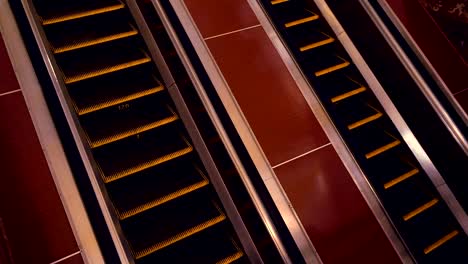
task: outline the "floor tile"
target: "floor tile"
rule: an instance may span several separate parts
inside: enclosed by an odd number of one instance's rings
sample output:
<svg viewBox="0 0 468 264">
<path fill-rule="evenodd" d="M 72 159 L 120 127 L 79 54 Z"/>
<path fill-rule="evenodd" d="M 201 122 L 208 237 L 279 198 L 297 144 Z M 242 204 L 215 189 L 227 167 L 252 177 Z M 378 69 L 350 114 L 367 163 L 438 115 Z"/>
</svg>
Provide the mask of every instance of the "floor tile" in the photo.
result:
<svg viewBox="0 0 468 264">
<path fill-rule="evenodd" d="M 370 263 L 386 263 L 390 264 L 399 263 L 399 259 L 360 193 L 332 146 L 328 146 L 301 158 L 276 168 L 275 171 L 284 189 L 324 263 Z"/>
<path fill-rule="evenodd" d="M 84 264 L 84 261 L 81 255 L 82 254 L 78 254 L 57 263 L 58 264 Z"/>
<path fill-rule="evenodd" d="M 240 106 L 269 160 L 271 164 L 275 165 L 304 153 L 327 143 L 328 139 L 306 102 L 280 57 L 261 27 L 252 29 L 206 41 L 217 63 L 222 71 Z"/>
<path fill-rule="evenodd" d="M 63 207 L 50 173 L 26 106 L 21 93 L 15 93 L 0 97 L 0 122 L 2 129 L 0 129 L 0 155 L 2 159 L 2 173 L 0 177 L 0 216 L 4 222 L 6 232 L 9 238 L 14 259 L 16 264 L 29 263 L 49 263 L 77 251 L 78 249 Z"/>
<path fill-rule="evenodd" d="M 240 29 L 259 24 L 259 22 L 246 0 L 238 0 L 234 1 L 230 0 L 184 0 L 193 18 L 203 37 L 208 37 Z"/>
</svg>

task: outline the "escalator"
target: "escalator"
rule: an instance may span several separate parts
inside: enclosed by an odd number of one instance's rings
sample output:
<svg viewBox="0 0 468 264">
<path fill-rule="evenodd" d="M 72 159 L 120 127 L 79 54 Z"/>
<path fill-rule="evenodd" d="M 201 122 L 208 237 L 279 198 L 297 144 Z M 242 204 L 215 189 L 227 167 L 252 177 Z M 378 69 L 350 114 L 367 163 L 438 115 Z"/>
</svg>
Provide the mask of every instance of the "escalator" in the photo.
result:
<svg viewBox="0 0 468 264">
<path fill-rule="evenodd" d="M 415 261 L 419 263 L 468 263 L 468 238 L 442 197 L 409 148 L 344 48 L 313 1 L 291 0 L 262 0 L 261 3 L 271 21 L 324 107 L 356 160 L 364 172 L 368 181 L 379 198 L 389 217 Z"/>
<path fill-rule="evenodd" d="M 84 0 L 80 1 L 34 0 L 32 9 L 40 25 L 48 51 L 57 66 L 56 77 L 63 85 L 65 94 L 70 98 L 69 107 L 73 110 L 85 147 L 89 152 L 104 193 L 110 202 L 110 212 L 117 221 L 117 229 L 122 235 L 121 242 L 130 253 L 129 260 L 132 263 L 250 263 L 252 249 L 247 249 L 239 233 L 239 227 L 226 209 L 226 202 L 219 195 L 219 190 L 212 182 L 206 162 L 200 153 L 188 128 L 186 119 L 182 118 L 177 106 L 165 83 L 141 33 L 126 3 L 118 0 Z M 267 231 L 239 179 L 224 149 L 214 151 L 219 156 L 215 163 L 226 182 L 226 186 L 238 185 L 232 196 L 237 208 L 234 215 L 240 214 L 250 232 L 254 227 L 257 231 L 252 239 L 258 244 L 260 252 L 268 251 L 271 259 L 278 257 Z M 202 135 L 209 148 L 219 148 L 220 139 L 208 122 Z M 198 105 L 193 117 L 197 122 L 206 112 Z M 174 57 L 176 52 L 168 55 Z"/>
</svg>

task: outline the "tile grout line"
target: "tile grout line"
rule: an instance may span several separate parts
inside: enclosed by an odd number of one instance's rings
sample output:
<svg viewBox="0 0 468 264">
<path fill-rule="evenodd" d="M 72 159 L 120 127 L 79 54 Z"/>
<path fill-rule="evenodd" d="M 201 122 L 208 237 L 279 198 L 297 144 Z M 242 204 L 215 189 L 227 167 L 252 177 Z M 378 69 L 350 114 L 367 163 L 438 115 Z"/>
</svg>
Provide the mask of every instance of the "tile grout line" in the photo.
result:
<svg viewBox="0 0 468 264">
<path fill-rule="evenodd" d="M 21 91 L 21 89 L 17 89 L 15 90 L 14 90 L 0 94 L 0 98 L 2 96 L 4 96 L 15 93 Z"/>
<path fill-rule="evenodd" d="M 247 28 L 242 28 L 237 30 L 231 31 L 224 33 L 208 37 L 204 38 L 205 41 L 208 40 L 232 34 L 247 30 L 252 29 L 257 27 L 261 27 L 261 24 L 255 24 L 257 25 L 246 27 Z"/>
<path fill-rule="evenodd" d="M 79 249 L 78 251 L 71 254 L 55 261 L 50 263 L 51 264 L 57 264 L 76 255 L 80 254 L 81 252 Z"/>
<path fill-rule="evenodd" d="M 468 88 L 466 88 L 462 90 L 454 93 L 453 92 L 453 96 L 455 96 L 466 91 L 468 91 Z"/>
<path fill-rule="evenodd" d="M 305 156 L 319 150 L 328 146 L 331 145 L 331 142 L 328 143 L 321 146 L 306 152 L 302 154 L 290 159 L 273 166 L 271 167 L 274 169 L 286 164 L 293 161 Z"/>
</svg>

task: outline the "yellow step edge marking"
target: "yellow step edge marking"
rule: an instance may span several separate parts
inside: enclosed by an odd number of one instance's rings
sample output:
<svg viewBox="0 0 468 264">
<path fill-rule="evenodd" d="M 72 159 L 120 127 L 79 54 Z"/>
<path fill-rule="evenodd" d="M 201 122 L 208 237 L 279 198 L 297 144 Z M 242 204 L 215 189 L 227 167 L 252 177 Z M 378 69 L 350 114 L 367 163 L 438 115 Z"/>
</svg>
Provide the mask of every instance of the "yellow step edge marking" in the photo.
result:
<svg viewBox="0 0 468 264">
<path fill-rule="evenodd" d="M 384 184 L 384 189 L 388 189 L 397 184 L 419 173 L 419 169 L 416 168 L 412 170 L 390 181 Z"/>
<path fill-rule="evenodd" d="M 165 88 L 161 85 L 156 87 L 146 90 L 122 97 L 114 99 L 111 99 L 104 102 L 98 103 L 97 104 L 85 107 L 77 111 L 79 115 L 83 115 L 86 114 L 106 108 L 130 101 L 149 95 L 154 94 L 163 90 Z"/>
<path fill-rule="evenodd" d="M 315 72 L 315 76 L 318 77 L 335 71 L 346 67 L 350 65 L 350 62 L 346 61 L 344 61 L 344 62 L 334 66 L 327 68 L 326 69 Z"/>
<path fill-rule="evenodd" d="M 244 255 L 242 251 L 241 253 L 240 251 L 232 255 L 227 257 L 226 258 L 221 260 L 215 263 L 218 264 L 228 264 L 233 262 L 239 259 Z"/>
<path fill-rule="evenodd" d="M 421 213 L 438 203 L 439 200 L 437 199 L 432 199 L 431 201 L 421 206 L 407 214 L 403 216 L 403 218 L 406 222 L 407 221 Z"/>
<path fill-rule="evenodd" d="M 201 181 L 172 193 L 165 196 L 132 209 L 119 214 L 120 220 L 123 220 L 158 206 L 162 204 L 175 199 L 189 193 L 208 185 L 209 183 L 208 179 L 205 178 Z"/>
<path fill-rule="evenodd" d="M 332 103 L 336 103 L 337 102 L 355 95 L 363 92 L 366 91 L 366 88 L 362 86 L 361 87 L 346 93 L 342 94 L 338 96 L 333 97 L 331 100 Z"/>
<path fill-rule="evenodd" d="M 285 27 L 287 28 L 302 24 L 308 22 L 313 21 L 318 19 L 320 17 L 316 14 L 314 14 L 310 16 L 305 18 L 300 19 L 286 23 L 285 22 Z"/>
<path fill-rule="evenodd" d="M 290 0 L 274 0 L 270 2 L 272 5 L 280 4 L 281 3 L 287 2 Z"/>
<path fill-rule="evenodd" d="M 105 183 L 109 183 L 122 178 L 130 175 L 144 170 L 174 159 L 189 153 L 193 151 L 193 148 L 190 144 L 188 147 L 161 157 L 153 159 L 149 161 L 142 163 L 109 176 L 104 176 L 104 181 Z"/>
<path fill-rule="evenodd" d="M 171 109 L 172 115 L 169 117 L 159 120 L 150 123 L 133 129 L 121 132 L 117 134 L 100 139 L 93 142 L 92 143 L 90 147 L 95 148 L 117 141 L 134 135 L 156 128 L 172 122 L 178 120 L 179 118 Z"/>
<path fill-rule="evenodd" d="M 328 37 L 330 38 L 317 42 L 301 47 L 300 46 L 300 51 L 302 52 L 319 47 L 333 42 L 335 41 L 335 39 L 331 37 Z"/>
<path fill-rule="evenodd" d="M 424 251 L 425 254 L 428 254 L 442 245 L 454 237 L 459 234 L 459 231 L 455 230 L 443 237 L 442 238 L 431 245 L 425 248 Z"/>
<path fill-rule="evenodd" d="M 104 43 L 120 39 L 136 35 L 138 34 L 138 31 L 135 29 L 132 30 L 127 32 L 119 33 L 108 36 L 95 39 L 76 43 L 72 43 L 58 48 L 53 48 L 53 53 L 57 54 L 82 48 L 87 47 Z"/>
<path fill-rule="evenodd" d="M 368 123 L 373 121 L 383 116 L 383 114 L 379 112 L 380 113 L 377 113 L 361 120 L 356 122 L 349 125 L 348 124 L 348 129 L 351 130 Z"/>
<path fill-rule="evenodd" d="M 106 7 L 96 9 L 87 11 L 80 12 L 72 14 L 60 16 L 42 20 L 42 25 L 48 25 L 67 21 L 95 15 L 109 12 L 125 8 L 123 3 L 119 1 L 119 3 L 117 4 Z"/>
<path fill-rule="evenodd" d="M 378 155 L 394 147 L 398 146 L 401 142 L 400 140 L 396 140 L 386 145 L 368 153 L 364 156 L 368 159 L 369 159 Z"/>
<path fill-rule="evenodd" d="M 150 62 L 152 60 L 148 57 L 143 58 L 139 59 L 133 61 L 111 66 L 91 72 L 89 72 L 81 74 L 71 77 L 65 77 L 65 84 L 69 84 L 88 79 L 99 76 L 118 71 L 128 68 L 140 65 L 146 63 Z"/>
<path fill-rule="evenodd" d="M 203 223 L 189 229 L 183 232 L 164 241 L 158 243 L 152 246 L 140 251 L 136 253 L 136 259 L 140 259 L 170 245 L 175 243 L 188 237 L 194 234 L 204 230 L 212 226 L 225 220 L 226 216 L 222 214 L 218 216 Z"/>
</svg>

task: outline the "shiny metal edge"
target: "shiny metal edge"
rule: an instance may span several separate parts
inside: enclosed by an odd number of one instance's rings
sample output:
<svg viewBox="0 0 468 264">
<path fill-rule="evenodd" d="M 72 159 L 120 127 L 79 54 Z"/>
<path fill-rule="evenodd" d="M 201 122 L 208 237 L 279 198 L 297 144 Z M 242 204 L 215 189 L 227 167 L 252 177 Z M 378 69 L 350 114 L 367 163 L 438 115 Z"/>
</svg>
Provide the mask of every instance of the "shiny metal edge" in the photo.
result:
<svg viewBox="0 0 468 264">
<path fill-rule="evenodd" d="M 97 264 L 104 263 L 104 260 L 75 181 L 56 129 L 34 70 L 14 17 L 7 0 L 0 0 L 0 31 L 4 41 L 17 79 L 22 91 L 30 115 L 49 168 L 75 238 L 85 263 L 90 264 Z"/>
<path fill-rule="evenodd" d="M 390 6 L 386 0 L 376 0 L 381 7 L 405 40 L 409 45 L 434 79 L 441 89 L 444 94 L 445 94 L 456 111 L 461 117 L 466 126 L 468 124 L 468 113 L 465 111 L 463 109 L 454 96 L 440 75 L 414 39 L 398 17 Z M 433 100 L 434 95 L 427 94 L 428 100 Z M 421 89 L 425 89 L 424 87 L 420 87 Z M 433 106 L 435 110 L 437 110 L 435 106 Z"/>
<path fill-rule="evenodd" d="M 72 100 L 67 92 L 65 84 L 62 78 L 58 77 L 61 73 L 53 55 L 47 47 L 45 33 L 40 25 L 35 9 L 30 0 L 21 0 L 36 41 L 38 45 L 49 75 L 51 79 L 65 116 L 84 165 L 86 171 L 89 178 L 98 202 L 100 208 L 102 212 L 110 234 L 121 263 L 134 263 L 131 250 L 124 237 L 112 204 L 105 189 L 104 183 L 100 174 L 96 161 L 93 159 L 91 151 L 85 140 L 85 133 L 79 123 L 78 118 L 75 112 L 72 108 Z"/>
<path fill-rule="evenodd" d="M 360 0 L 361 4 L 367 12 L 399 59 L 433 108 L 452 136 L 464 152 L 468 156 L 468 141 L 440 102 L 422 76 L 403 50 L 385 24 L 369 2 L 365 0 Z M 408 42 L 428 69 L 431 74 L 435 79 L 446 96 L 459 114 L 464 112 L 460 107 L 453 96 L 448 89 L 448 88 L 424 55 L 413 40 L 413 42 Z M 390 7 L 380 0 L 379 3 L 392 20 L 392 22 L 398 23 L 395 13 L 391 18 Z M 395 24 L 402 34 L 405 33 L 400 21 L 399 27 Z M 408 41 L 412 40 L 408 32 L 406 32 L 406 40 Z M 465 115 L 461 114 L 461 116 L 466 125 L 468 124 L 466 121 L 466 112 Z"/>
<path fill-rule="evenodd" d="M 321 263 L 311 242 L 304 228 L 279 182 L 273 169 L 267 159 L 230 89 L 228 84 L 210 52 L 193 19 L 183 1 L 179 0 L 169 0 L 187 34 L 211 80 L 237 131 L 264 182 L 271 179 L 272 184 L 266 186 L 286 225 L 304 257 L 308 263 Z M 239 172 L 244 183 L 269 231 L 271 236 L 285 263 L 292 263 L 291 260 L 274 224 L 271 220 L 268 212 L 262 204 L 260 199 L 248 175 L 242 165 L 228 136 L 222 127 L 222 124 L 213 108 L 194 71 L 192 69 L 189 73 L 197 85 L 198 92 L 208 110 L 209 115 L 213 121 Z"/>
<path fill-rule="evenodd" d="M 308 104 L 333 146 L 344 165 L 350 174 L 354 182 L 370 208 L 396 252 L 404 263 L 414 263 L 411 255 L 407 250 L 397 231 L 395 229 L 393 225 L 381 203 L 354 157 L 331 120 L 323 106 L 311 86 L 288 50 L 287 46 L 282 40 L 258 0 L 247 0 L 273 44 L 277 50 Z M 344 32 L 339 23 L 336 19 L 327 19 L 327 21 L 334 30 L 339 29 L 335 32 L 337 36 Z M 332 15 L 331 11 L 322 7 L 321 12 L 324 17 Z M 315 1 L 318 6 L 323 5 L 324 2 Z"/>
<path fill-rule="evenodd" d="M 422 147 L 384 90 L 375 78 L 369 70 L 372 75 L 368 75 L 370 79 L 375 79 L 376 83 L 370 87 L 374 92 L 379 100 L 399 131 L 426 173 L 433 183 L 463 229 L 466 234 L 468 234 L 468 216 L 467 214 L 450 189 L 446 184 L 445 180 Z M 361 4 L 374 22 L 396 54 L 400 59 L 412 76 L 417 79 L 417 83 L 423 85 L 423 89 L 430 89 L 414 67 L 414 66 L 398 44 L 372 6 L 366 1 L 360 0 Z M 348 47 L 351 49 L 357 49 L 353 46 Z M 363 59 L 360 55 L 356 59 Z M 444 109 L 442 114 L 447 114 Z M 359 68 L 358 64 L 355 62 L 358 67 Z"/>
<path fill-rule="evenodd" d="M 352 60 L 361 73 L 378 100 L 394 124 L 408 146 L 436 188 L 445 184 L 445 181 L 422 147 L 385 91 L 361 55 L 324 0 L 314 0 L 321 10 L 322 14 L 327 21 L 332 21 L 332 28 L 340 41 L 352 59 Z M 447 195 L 439 190 L 441 196 L 449 206 L 450 209 L 466 233 L 468 230 L 468 217 L 457 200 L 453 200 L 454 195 Z M 374 12 L 373 9 L 367 12 Z"/>
<path fill-rule="evenodd" d="M 196 150 L 206 169 L 211 182 L 222 203 L 227 215 L 230 220 L 249 259 L 254 263 L 263 263 L 259 253 L 227 189 L 216 165 L 196 125 L 184 100 L 165 60 L 147 25 L 138 5 L 135 0 L 127 0 L 127 4 L 131 12 L 134 17 L 144 39 L 161 74 L 164 80 L 165 84 L 182 121 L 188 132 Z M 164 11 L 158 2 L 152 1 L 154 6 L 164 24 L 166 30 L 173 31 L 169 21 Z"/>
</svg>

